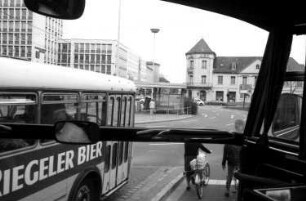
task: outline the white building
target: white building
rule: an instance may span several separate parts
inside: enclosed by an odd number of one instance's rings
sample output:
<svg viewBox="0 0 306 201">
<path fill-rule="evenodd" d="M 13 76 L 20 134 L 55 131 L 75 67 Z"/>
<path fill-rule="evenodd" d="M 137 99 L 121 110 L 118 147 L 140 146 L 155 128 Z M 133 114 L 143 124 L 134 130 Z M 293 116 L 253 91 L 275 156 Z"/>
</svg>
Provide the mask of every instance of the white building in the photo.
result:
<svg viewBox="0 0 306 201">
<path fill-rule="evenodd" d="M 59 42 L 59 46 L 58 65 L 74 68 L 93 71 L 95 72 L 109 74 L 130 79 L 131 80 L 144 80 L 146 75 L 142 73 L 144 68 L 142 59 L 131 51 L 131 50 L 119 42 L 119 48 L 117 40 L 91 39 L 61 39 Z"/>
<path fill-rule="evenodd" d="M 26 8 L 23 3 L 23 0 L 0 0 L 0 56 L 19 58 L 25 60 L 55 64 L 57 63 L 58 54 L 58 39 L 62 37 L 62 33 L 63 25 L 62 20 L 52 18 L 33 13 Z"/>
<path fill-rule="evenodd" d="M 187 67 L 187 77 L 186 75 L 187 93 L 188 97 L 193 98 L 197 97 L 205 101 L 236 102 L 244 102 L 242 101 L 250 102 L 255 86 L 261 64 L 262 57 L 217 57 L 215 53 L 209 47 L 205 41 L 202 38 L 191 50 L 186 53 Z M 298 64 L 293 58 L 289 58 L 287 70 L 290 71 L 298 71 L 303 69 L 302 65 Z"/>
</svg>

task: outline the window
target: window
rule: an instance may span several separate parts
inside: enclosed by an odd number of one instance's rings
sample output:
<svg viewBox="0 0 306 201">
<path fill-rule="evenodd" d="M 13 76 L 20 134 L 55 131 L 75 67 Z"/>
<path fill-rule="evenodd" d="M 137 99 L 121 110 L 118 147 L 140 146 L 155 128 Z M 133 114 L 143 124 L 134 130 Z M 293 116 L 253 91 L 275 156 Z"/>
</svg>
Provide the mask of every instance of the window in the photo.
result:
<svg viewBox="0 0 306 201">
<path fill-rule="evenodd" d="M 258 64 L 256 64 L 256 69 L 260 69 L 260 65 Z"/>
<path fill-rule="evenodd" d="M 223 102 L 224 98 L 224 92 L 222 91 L 216 91 L 216 101 L 220 101 Z"/>
<path fill-rule="evenodd" d="M 194 61 L 192 60 L 190 60 L 190 68 L 194 68 Z"/>
<path fill-rule="evenodd" d="M 245 76 L 242 77 L 243 81 L 242 79 L 242 84 L 246 85 L 247 83 L 247 77 Z"/>
<path fill-rule="evenodd" d="M 231 66 L 231 70 L 234 71 L 237 69 L 237 63 L 235 62 L 233 62 Z"/>
<path fill-rule="evenodd" d="M 53 124 L 58 121 L 65 120 L 70 120 L 77 119 L 77 98 L 78 96 L 74 94 L 44 94 L 43 97 L 43 103 L 41 107 L 41 123 L 46 124 Z"/>
<path fill-rule="evenodd" d="M 192 84 L 193 84 L 193 75 L 189 75 L 189 83 Z"/>
<path fill-rule="evenodd" d="M 279 101 L 272 125 L 272 131 L 270 135 L 276 138 L 280 138 L 286 140 L 298 142 L 299 140 L 299 131 L 301 119 L 303 90 L 298 88 L 297 82 L 292 82 L 283 86 L 283 93 Z"/>
<path fill-rule="evenodd" d="M 40 58 L 40 52 L 39 51 L 35 51 L 35 58 L 38 59 Z"/>
<path fill-rule="evenodd" d="M 124 142 L 125 144 L 124 149 L 125 147 L 124 154 L 124 162 L 127 162 L 128 158 L 129 148 L 129 142 Z"/>
<path fill-rule="evenodd" d="M 112 156 L 112 169 L 114 169 L 117 165 L 117 155 L 118 143 L 114 143 L 113 145 Z"/>
<path fill-rule="evenodd" d="M 105 160 L 104 172 L 108 172 L 110 168 L 111 151 L 111 145 L 107 145 L 106 147 Z"/>
<path fill-rule="evenodd" d="M 121 108 L 121 126 L 123 126 L 127 125 L 126 118 L 127 101 L 127 97 L 125 97 L 122 99 Z"/>
<path fill-rule="evenodd" d="M 206 60 L 202 60 L 202 69 L 207 69 L 207 61 Z"/>
<path fill-rule="evenodd" d="M 36 96 L 34 95 L 28 94 L 1 94 L 0 97 L 0 122 L 8 122 L 29 123 L 36 123 L 36 117 L 37 105 Z"/>
<path fill-rule="evenodd" d="M 104 124 L 103 122 L 106 120 L 102 119 L 102 110 L 103 112 L 102 106 L 105 96 L 105 94 L 85 94 L 82 99 L 81 112 L 80 117 L 82 121 L 88 121 L 96 123 L 100 125 Z"/>
<path fill-rule="evenodd" d="M 231 85 L 235 85 L 236 83 L 235 84 L 236 80 L 236 77 L 235 76 L 231 76 Z"/>
<path fill-rule="evenodd" d="M 223 84 L 223 76 L 218 76 L 218 84 L 221 85 Z"/>
<path fill-rule="evenodd" d="M 202 75 L 201 78 L 201 82 L 202 84 L 206 84 L 206 75 Z"/>
</svg>

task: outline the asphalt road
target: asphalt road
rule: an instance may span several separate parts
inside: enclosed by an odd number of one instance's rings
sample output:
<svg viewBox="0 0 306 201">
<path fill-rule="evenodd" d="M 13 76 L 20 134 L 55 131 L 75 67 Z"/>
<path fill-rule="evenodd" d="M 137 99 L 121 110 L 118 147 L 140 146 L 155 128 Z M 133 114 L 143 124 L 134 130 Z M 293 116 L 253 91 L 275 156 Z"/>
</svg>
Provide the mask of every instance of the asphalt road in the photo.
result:
<svg viewBox="0 0 306 201">
<path fill-rule="evenodd" d="M 152 142 L 150 143 L 133 143 L 133 151 L 132 174 L 137 175 L 141 167 L 142 171 L 146 169 L 150 170 L 159 167 L 170 167 L 184 166 L 184 147 L 183 143 L 162 143 Z M 247 111 L 224 109 L 219 106 L 204 106 L 199 108 L 198 115 L 194 117 L 182 120 L 150 123 L 135 125 L 137 126 L 155 128 L 162 127 L 185 128 L 206 128 L 230 131 L 234 131 L 234 121 L 237 119 L 246 119 L 247 115 Z M 210 165 L 211 169 L 210 181 L 211 185 L 205 191 L 209 190 L 213 194 L 211 198 L 215 196 L 214 192 L 217 192 L 218 197 L 223 199 L 224 186 L 219 183 L 225 180 L 226 174 L 221 165 L 223 150 L 223 145 L 219 145 L 205 144 L 206 147 L 212 150 L 212 154 L 207 155 L 207 159 Z M 186 185 L 183 181 L 174 192 L 169 196 L 169 200 L 198 200 L 196 196 L 195 192 L 185 191 Z M 130 189 L 129 188 L 129 184 L 123 188 Z M 129 179 L 133 181 L 133 177 Z M 122 193 L 126 192 L 122 189 Z M 141 178 L 144 179 L 145 175 Z M 110 200 L 116 200 L 115 198 Z M 222 190 L 220 194 L 220 189 Z"/>
<path fill-rule="evenodd" d="M 141 124 L 141 126 L 148 127 L 161 127 L 184 128 L 206 128 L 223 130 L 230 131 L 234 131 L 234 123 L 236 119 L 246 119 L 247 111 L 224 109 L 219 106 L 202 106 L 204 107 L 199 107 L 198 116 L 182 120 L 166 122 L 159 122 L 153 123 Z M 133 165 L 140 166 L 184 166 L 184 147 L 183 143 L 153 143 L 134 143 L 133 152 Z M 212 150 L 212 154 L 207 155 L 207 158 L 210 164 L 211 168 L 211 179 L 225 179 L 225 173 L 221 167 L 221 163 L 223 151 L 223 145 L 206 144 L 205 146 L 209 149 Z"/>
</svg>

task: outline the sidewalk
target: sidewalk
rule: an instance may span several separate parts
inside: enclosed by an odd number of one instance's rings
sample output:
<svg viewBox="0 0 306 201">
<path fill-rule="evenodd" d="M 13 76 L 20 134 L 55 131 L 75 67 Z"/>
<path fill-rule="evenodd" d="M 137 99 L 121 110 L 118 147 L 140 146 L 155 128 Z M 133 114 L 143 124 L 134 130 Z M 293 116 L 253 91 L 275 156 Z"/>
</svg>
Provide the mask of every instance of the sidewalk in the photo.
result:
<svg viewBox="0 0 306 201">
<path fill-rule="evenodd" d="M 118 191 L 105 200 L 108 201 L 113 200 L 120 201 L 126 200 L 133 201 L 159 201 L 163 199 L 171 193 L 183 179 L 183 167 L 168 167 L 146 166 L 133 166 L 131 169 L 131 175 L 130 173 L 129 183 Z"/>
<path fill-rule="evenodd" d="M 184 119 L 194 117 L 194 115 L 187 115 L 169 114 L 154 114 L 151 116 L 150 114 L 146 113 L 135 113 L 135 124 L 140 124 L 156 122 L 172 121 Z"/>
</svg>

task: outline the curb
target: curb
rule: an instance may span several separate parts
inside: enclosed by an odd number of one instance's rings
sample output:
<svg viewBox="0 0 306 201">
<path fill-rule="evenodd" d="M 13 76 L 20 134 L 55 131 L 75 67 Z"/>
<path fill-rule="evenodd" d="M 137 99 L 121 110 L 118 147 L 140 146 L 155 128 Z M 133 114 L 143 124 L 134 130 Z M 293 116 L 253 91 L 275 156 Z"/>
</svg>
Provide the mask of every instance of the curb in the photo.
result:
<svg viewBox="0 0 306 201">
<path fill-rule="evenodd" d="M 184 177 L 182 173 L 180 174 L 165 186 L 165 188 L 161 191 L 152 199 L 150 200 L 153 201 L 161 201 L 165 199 L 168 195 L 172 193 L 179 184 L 183 181 Z"/>
<path fill-rule="evenodd" d="M 153 123 L 164 122 L 175 121 L 187 119 L 192 118 L 197 116 L 195 115 L 191 116 L 190 116 L 182 118 L 171 119 L 161 120 L 155 120 L 147 121 L 135 122 L 135 124 L 142 124 Z"/>
</svg>

